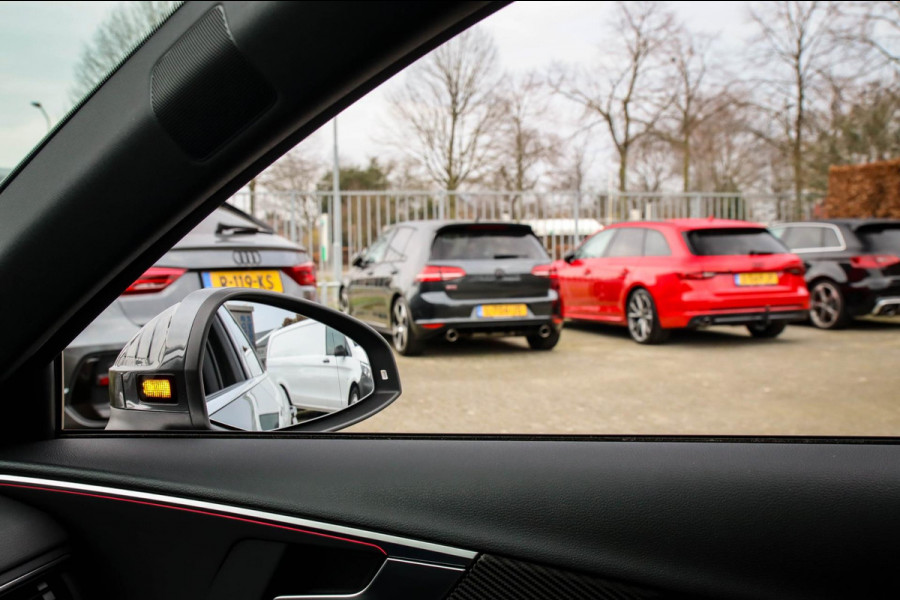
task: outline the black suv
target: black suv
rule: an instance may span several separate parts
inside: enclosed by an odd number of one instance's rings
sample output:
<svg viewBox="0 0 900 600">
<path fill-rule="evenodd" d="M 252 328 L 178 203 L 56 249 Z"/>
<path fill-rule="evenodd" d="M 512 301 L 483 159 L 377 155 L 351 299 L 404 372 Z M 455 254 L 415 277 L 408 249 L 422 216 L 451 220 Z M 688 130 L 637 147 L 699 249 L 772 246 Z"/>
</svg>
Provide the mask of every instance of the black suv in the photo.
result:
<svg viewBox="0 0 900 600">
<path fill-rule="evenodd" d="M 479 333 L 526 337 L 531 348 L 549 350 L 558 342 L 562 325 L 555 276 L 548 254 L 529 226 L 509 223 L 477 223 L 438 221 L 408 221 L 390 227 L 369 248 L 352 259 L 352 266 L 340 289 L 341 309 L 391 335 L 395 350 L 404 356 L 421 353 L 425 340 L 442 336 L 453 343 L 461 336 Z"/>
<path fill-rule="evenodd" d="M 874 219 L 836 219 L 782 224 L 771 227 L 771 231 L 804 260 L 806 271 L 806 281 L 810 291 L 810 319 L 815 326 L 824 329 L 834 329 L 846 326 L 854 316 L 900 316 L 900 220 Z"/>
</svg>

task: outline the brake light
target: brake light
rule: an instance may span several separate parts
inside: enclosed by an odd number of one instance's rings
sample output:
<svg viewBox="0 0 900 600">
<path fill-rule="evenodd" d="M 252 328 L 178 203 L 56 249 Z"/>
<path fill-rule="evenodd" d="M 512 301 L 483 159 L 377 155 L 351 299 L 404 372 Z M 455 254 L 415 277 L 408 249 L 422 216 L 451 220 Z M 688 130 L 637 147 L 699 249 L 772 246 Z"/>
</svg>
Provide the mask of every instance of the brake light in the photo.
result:
<svg viewBox="0 0 900 600">
<path fill-rule="evenodd" d="M 791 275 L 802 276 L 805 274 L 805 269 L 801 264 L 796 266 L 792 266 L 785 269 L 786 273 Z"/>
<path fill-rule="evenodd" d="M 160 267 L 151 267 L 124 291 L 122 295 L 134 295 L 160 292 L 170 285 L 185 273 L 187 269 Z"/>
<path fill-rule="evenodd" d="M 852 257 L 850 260 L 852 266 L 857 268 L 866 269 L 879 269 L 891 266 L 900 263 L 900 257 L 892 255 L 864 255 Z"/>
<path fill-rule="evenodd" d="M 315 263 L 310 261 L 293 266 L 281 269 L 285 273 L 298 284 L 302 286 L 315 286 L 317 282 L 316 273 L 317 273 Z"/>
<path fill-rule="evenodd" d="M 437 282 L 458 279 L 464 277 L 466 274 L 462 268 L 454 267 L 430 265 L 426 265 L 416 278 L 416 282 Z"/>
<path fill-rule="evenodd" d="M 712 278 L 718 274 L 715 272 L 689 272 L 678 274 L 682 279 L 695 280 L 701 280 L 708 279 Z"/>
<path fill-rule="evenodd" d="M 547 277 L 551 279 L 557 279 L 558 275 L 557 271 L 552 264 L 547 264 L 543 265 L 539 265 L 534 267 L 531 272 L 532 275 L 542 277 Z"/>
</svg>

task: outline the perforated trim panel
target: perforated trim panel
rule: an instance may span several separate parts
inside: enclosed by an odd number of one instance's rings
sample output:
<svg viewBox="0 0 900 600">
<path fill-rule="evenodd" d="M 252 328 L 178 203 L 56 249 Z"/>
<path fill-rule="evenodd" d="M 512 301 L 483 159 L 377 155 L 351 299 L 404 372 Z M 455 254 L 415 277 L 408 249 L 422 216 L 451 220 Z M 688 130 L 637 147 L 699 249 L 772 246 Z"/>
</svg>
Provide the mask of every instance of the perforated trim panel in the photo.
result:
<svg viewBox="0 0 900 600">
<path fill-rule="evenodd" d="M 608 580 L 567 571 L 484 554 L 451 594 L 448 600 L 643 600 L 662 598 L 658 593 Z"/>
<path fill-rule="evenodd" d="M 151 76 L 152 109 L 165 130 L 187 154 L 199 160 L 210 155 L 252 122 L 274 103 L 276 92 L 244 58 L 232 40 L 226 21 L 224 9 L 220 6 L 215 6 L 183 35 L 153 68 Z"/>
</svg>

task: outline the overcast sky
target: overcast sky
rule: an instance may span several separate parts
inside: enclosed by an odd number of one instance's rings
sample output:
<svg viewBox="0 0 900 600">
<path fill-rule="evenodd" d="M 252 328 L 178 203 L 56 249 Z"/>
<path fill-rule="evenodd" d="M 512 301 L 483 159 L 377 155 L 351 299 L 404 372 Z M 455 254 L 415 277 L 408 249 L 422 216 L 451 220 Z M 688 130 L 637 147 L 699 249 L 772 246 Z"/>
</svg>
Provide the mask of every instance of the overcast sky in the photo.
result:
<svg viewBox="0 0 900 600">
<path fill-rule="evenodd" d="M 62 118 L 70 105 L 68 94 L 76 61 L 83 46 L 96 26 L 116 2 L 0 2 L 0 168 L 13 166 L 46 134 L 46 123 L 40 112 L 29 104 L 33 101 L 40 101 L 54 121 Z M 553 62 L 590 63 L 600 55 L 611 8 L 609 3 L 549 2 L 519 2 L 504 8 L 481 24 L 495 37 L 502 68 L 514 72 L 544 69 Z M 389 86 L 400 84 L 401 74 L 351 107 L 339 118 L 339 151 L 342 161 L 363 163 L 371 156 L 378 156 L 385 150 L 377 142 L 379 130 L 387 120 L 385 98 Z M 679 2 L 673 4 L 679 16 L 691 29 L 719 35 L 721 52 L 738 49 L 753 29 L 748 25 L 745 2 Z M 331 127 L 327 126 L 304 144 L 326 158 L 331 152 Z M 603 164 L 612 157 L 604 156 L 599 159 Z"/>
</svg>

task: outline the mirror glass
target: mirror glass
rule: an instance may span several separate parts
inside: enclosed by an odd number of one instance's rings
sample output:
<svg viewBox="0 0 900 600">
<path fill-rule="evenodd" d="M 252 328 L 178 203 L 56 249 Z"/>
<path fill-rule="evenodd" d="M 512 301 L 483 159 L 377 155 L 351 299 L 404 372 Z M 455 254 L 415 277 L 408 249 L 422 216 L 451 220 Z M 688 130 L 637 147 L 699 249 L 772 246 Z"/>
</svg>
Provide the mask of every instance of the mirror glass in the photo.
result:
<svg viewBox="0 0 900 600">
<path fill-rule="evenodd" d="M 231 301 L 221 307 L 210 328 L 202 366 L 202 377 L 209 415 L 213 424 L 248 431 L 265 431 L 279 429 L 343 409 L 369 396 L 375 388 L 368 356 L 360 345 L 340 332 L 320 322 L 280 308 L 255 302 Z"/>
</svg>

